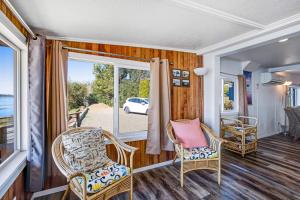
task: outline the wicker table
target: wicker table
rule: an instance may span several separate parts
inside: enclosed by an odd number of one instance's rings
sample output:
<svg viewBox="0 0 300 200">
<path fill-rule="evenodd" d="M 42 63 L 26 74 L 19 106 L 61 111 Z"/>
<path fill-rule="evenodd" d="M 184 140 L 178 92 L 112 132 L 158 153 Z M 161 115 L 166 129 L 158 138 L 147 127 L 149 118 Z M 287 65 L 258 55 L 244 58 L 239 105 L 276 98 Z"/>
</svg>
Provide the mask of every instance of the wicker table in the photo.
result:
<svg viewBox="0 0 300 200">
<path fill-rule="evenodd" d="M 251 117 L 239 116 L 238 119 L 222 118 L 221 119 L 221 138 L 222 138 L 227 141 L 227 142 L 223 144 L 224 148 L 230 151 L 241 154 L 243 158 L 246 154 L 257 151 L 257 118 Z M 253 125 L 248 124 L 249 120 L 254 121 Z"/>
</svg>

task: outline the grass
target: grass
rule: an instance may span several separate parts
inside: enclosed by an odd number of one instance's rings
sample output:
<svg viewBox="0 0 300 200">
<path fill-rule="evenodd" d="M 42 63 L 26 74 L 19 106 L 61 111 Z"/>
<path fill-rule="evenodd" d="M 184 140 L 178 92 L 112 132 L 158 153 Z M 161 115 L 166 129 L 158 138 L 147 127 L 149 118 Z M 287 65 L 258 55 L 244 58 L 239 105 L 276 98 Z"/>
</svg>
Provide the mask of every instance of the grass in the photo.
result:
<svg viewBox="0 0 300 200">
<path fill-rule="evenodd" d="M 7 117 L 3 118 L 0 118 L 0 128 L 12 125 L 13 123 L 13 117 Z"/>
<path fill-rule="evenodd" d="M 75 113 L 80 111 L 80 108 L 74 108 L 68 111 L 69 113 L 70 114 Z"/>
</svg>

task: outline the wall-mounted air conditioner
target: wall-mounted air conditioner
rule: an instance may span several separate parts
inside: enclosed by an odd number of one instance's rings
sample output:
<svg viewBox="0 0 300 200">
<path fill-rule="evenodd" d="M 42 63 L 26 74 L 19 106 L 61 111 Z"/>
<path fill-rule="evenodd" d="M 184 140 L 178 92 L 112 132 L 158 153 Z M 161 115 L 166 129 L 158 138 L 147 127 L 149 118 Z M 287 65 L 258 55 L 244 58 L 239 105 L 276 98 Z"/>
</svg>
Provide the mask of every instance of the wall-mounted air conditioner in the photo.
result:
<svg viewBox="0 0 300 200">
<path fill-rule="evenodd" d="M 280 76 L 274 73 L 267 72 L 265 73 L 261 73 L 261 83 L 264 84 L 275 85 L 279 85 L 284 84 L 285 80 Z"/>
</svg>

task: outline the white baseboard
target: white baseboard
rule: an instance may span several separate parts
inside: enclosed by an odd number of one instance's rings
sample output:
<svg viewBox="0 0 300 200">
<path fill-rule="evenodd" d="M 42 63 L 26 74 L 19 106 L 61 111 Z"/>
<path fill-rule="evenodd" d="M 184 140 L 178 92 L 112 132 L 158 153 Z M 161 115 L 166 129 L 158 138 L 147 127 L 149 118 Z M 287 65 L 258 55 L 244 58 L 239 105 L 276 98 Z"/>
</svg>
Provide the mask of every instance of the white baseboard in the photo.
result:
<svg viewBox="0 0 300 200">
<path fill-rule="evenodd" d="M 63 185 L 65 186 L 61 186 L 53 188 L 47 190 L 43 190 L 38 192 L 33 193 L 31 200 L 34 200 L 36 198 L 48 195 L 55 193 L 61 192 L 66 190 L 67 186 L 68 185 Z M 167 161 L 155 164 L 148 166 L 143 167 L 135 169 L 133 171 L 134 174 L 142 172 L 153 169 L 165 166 L 170 165 L 172 164 L 173 160 L 168 160 L 170 161 Z M 176 160 L 175 162 L 179 162 L 181 160 L 177 159 Z"/>
<path fill-rule="evenodd" d="M 31 200 L 35 200 L 33 199 L 44 196 L 55 193 L 61 192 L 66 190 L 67 186 L 68 185 L 65 185 L 61 186 L 53 188 L 47 190 L 43 190 L 38 192 L 33 193 L 32 198 L 31 196 Z"/>
<path fill-rule="evenodd" d="M 143 167 L 135 169 L 133 171 L 134 174 L 137 173 L 153 169 L 165 166 L 170 165 L 172 164 L 173 160 L 168 160 L 170 161 L 167 161 L 155 164 L 148 166 Z M 179 162 L 180 160 L 181 159 L 176 159 L 175 163 L 176 162 Z"/>
</svg>

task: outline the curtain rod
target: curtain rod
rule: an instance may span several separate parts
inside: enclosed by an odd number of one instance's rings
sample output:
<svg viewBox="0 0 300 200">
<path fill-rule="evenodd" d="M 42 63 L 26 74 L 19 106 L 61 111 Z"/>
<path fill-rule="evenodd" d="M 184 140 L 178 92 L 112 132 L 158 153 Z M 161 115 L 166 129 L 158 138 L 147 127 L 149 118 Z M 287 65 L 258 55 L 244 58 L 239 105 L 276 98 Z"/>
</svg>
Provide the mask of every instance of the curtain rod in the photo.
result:
<svg viewBox="0 0 300 200">
<path fill-rule="evenodd" d="M 65 46 L 63 46 L 63 49 L 71 50 L 76 51 L 91 53 L 94 53 L 102 55 L 118 57 L 122 57 L 131 59 L 136 60 L 140 60 L 146 62 L 151 62 L 152 60 L 153 59 L 148 59 L 139 57 L 123 55 L 124 54 L 118 54 L 106 52 L 99 51 L 93 50 L 84 49 L 71 47 Z M 173 65 L 173 63 L 171 62 L 168 63 L 171 65 Z"/>
<path fill-rule="evenodd" d="M 15 16 L 28 32 L 32 38 L 32 39 L 36 40 L 37 38 L 36 34 L 35 34 L 23 19 L 13 6 L 9 1 L 10 0 L 3 0 L 3 1 L 6 5 L 11 11 Z"/>
</svg>

